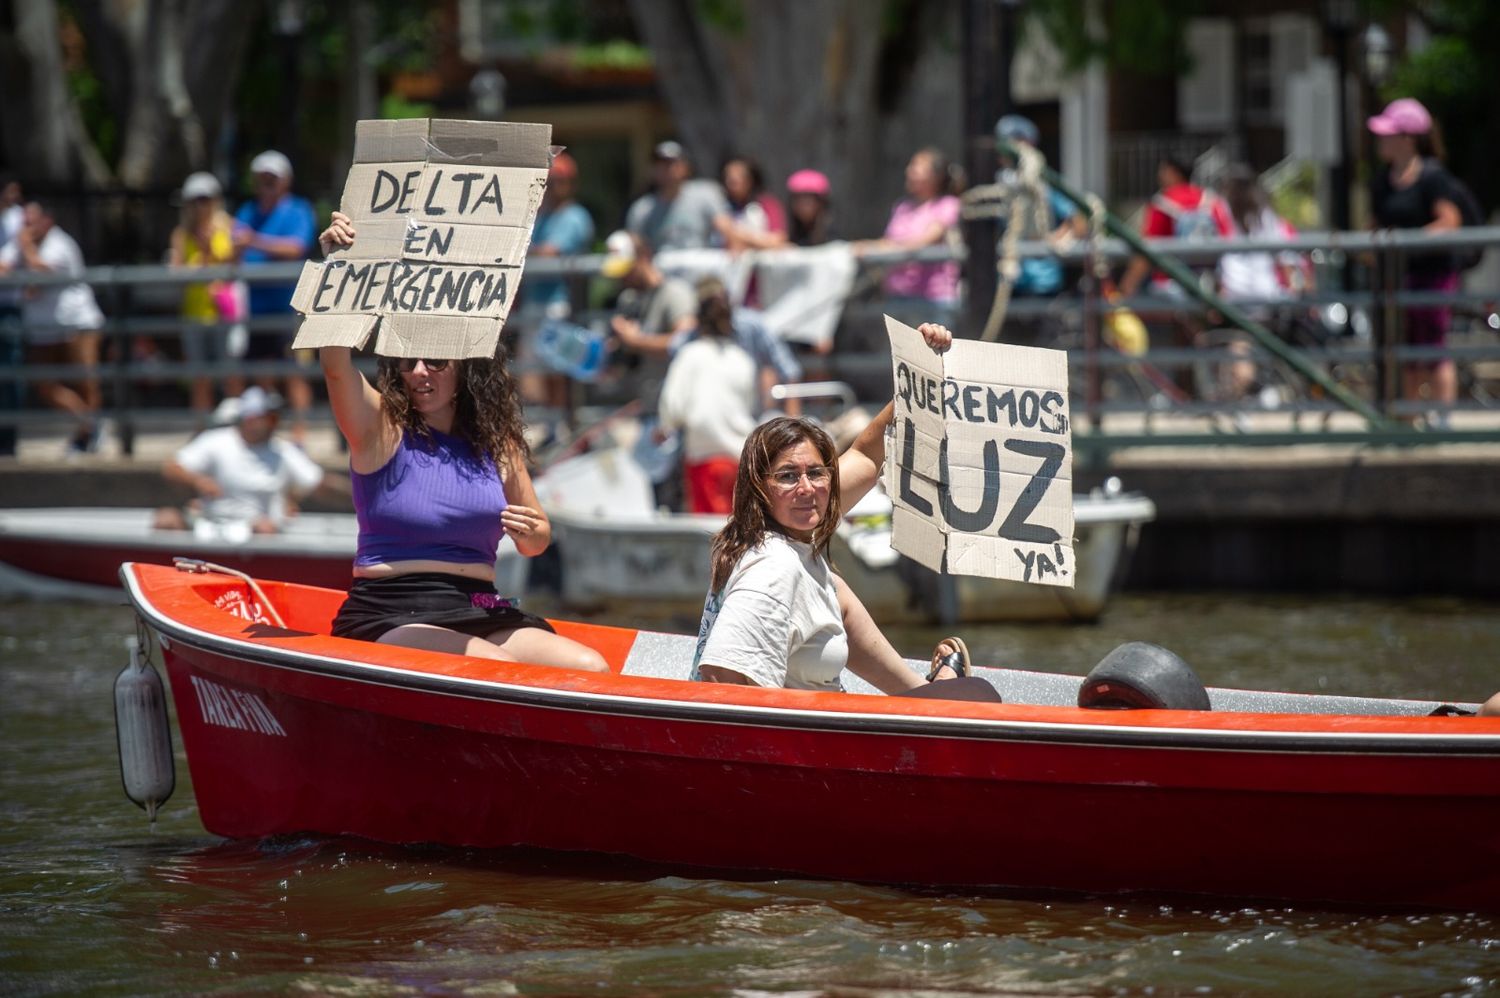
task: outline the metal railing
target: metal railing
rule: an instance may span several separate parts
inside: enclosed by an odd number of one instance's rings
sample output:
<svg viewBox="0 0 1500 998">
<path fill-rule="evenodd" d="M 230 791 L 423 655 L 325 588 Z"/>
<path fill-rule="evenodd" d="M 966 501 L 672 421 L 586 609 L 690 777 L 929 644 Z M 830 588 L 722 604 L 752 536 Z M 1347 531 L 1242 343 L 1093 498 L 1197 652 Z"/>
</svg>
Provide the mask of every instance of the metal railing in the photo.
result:
<svg viewBox="0 0 1500 998">
<path fill-rule="evenodd" d="M 1172 325 L 1192 321 L 1211 331 L 1213 315 L 1197 302 L 1147 293 L 1125 301 L 1105 302 L 1091 276 L 1099 259 L 1116 267 L 1134 253 L 1124 241 L 1107 237 L 1054 254 L 1082 277 L 1077 286 L 1051 298 L 1012 298 L 1002 342 L 1025 330 L 1026 342 L 1069 349 L 1078 447 L 1086 452 L 1165 444 L 1261 444 L 1317 441 L 1413 444 L 1500 439 L 1500 307 L 1500 286 L 1441 293 L 1406 290 L 1401 279 L 1407 258 L 1416 252 L 1500 245 L 1500 226 L 1431 234 L 1406 231 L 1306 233 L 1290 239 L 1225 242 L 1154 240 L 1150 247 L 1190 266 L 1207 266 L 1229 252 L 1304 253 L 1317 263 L 1317 289 L 1292 300 L 1234 303 L 1241 309 L 1321 310 L 1325 336 L 1303 342 L 1287 333 L 1286 348 L 1300 363 L 1322 372 L 1394 425 L 1371 429 L 1263 345 L 1228 339 L 1166 343 Z M 149 405 L 147 385 L 197 377 L 317 375 L 295 360 L 141 363 L 130 354 L 136 338 L 168 341 L 190 335 L 222 335 L 228 327 L 189 323 L 176 314 L 184 285 L 234 278 L 253 284 L 294 283 L 302 264 L 186 269 L 151 266 L 93 267 L 84 274 L 105 312 L 109 357 L 98 372 L 123 453 L 130 454 L 135 431 L 142 426 L 188 427 L 195 417 L 181 406 Z M 942 244 L 921 251 L 864 253 L 856 293 L 846 304 L 839 349 L 826 356 L 807 355 L 808 377 L 852 382 L 870 397 L 888 389 L 889 372 L 878 315 L 890 307 L 875 292 L 880 267 L 899 262 L 961 260 L 962 251 Z M 1464 394 L 1453 407 L 1403 399 L 1397 389 L 1402 366 L 1450 359 L 1458 366 Z M 1408 308 L 1448 306 L 1465 317 L 1465 327 L 1446 347 L 1409 345 L 1402 334 Z M 1111 346 L 1105 319 L 1123 305 L 1157 328 L 1149 350 L 1138 354 Z M 602 255 L 528 259 L 527 276 L 560 277 L 582 285 L 601 271 Z M 43 379 L 77 379 L 87 372 L 75 366 L 0 366 L 0 388 L 20 388 Z M 0 427 L 56 425 L 66 418 L 54 410 L 0 409 Z M 612 390 L 582 385 L 574 395 L 585 408 L 615 406 L 628 381 Z M 0 289 L 74 283 L 71 278 L 42 274 L 0 276 Z M 1237 395 L 1203 390 L 1219 373 L 1248 370 L 1246 390 Z M 291 333 L 299 320 L 295 313 L 251 319 L 251 331 Z M 1435 411 L 1449 426 L 1417 433 L 1399 421 Z M 915 322 L 933 317 L 908 301 L 898 317 Z M 1341 285 L 1352 268 L 1368 276 L 1364 286 L 1346 290 Z M 1022 256 L 1053 254 L 1045 243 L 1021 243 Z M 603 323 L 608 312 L 582 309 L 575 321 Z M 326 408 L 314 408 L 312 419 L 328 419 Z"/>
</svg>

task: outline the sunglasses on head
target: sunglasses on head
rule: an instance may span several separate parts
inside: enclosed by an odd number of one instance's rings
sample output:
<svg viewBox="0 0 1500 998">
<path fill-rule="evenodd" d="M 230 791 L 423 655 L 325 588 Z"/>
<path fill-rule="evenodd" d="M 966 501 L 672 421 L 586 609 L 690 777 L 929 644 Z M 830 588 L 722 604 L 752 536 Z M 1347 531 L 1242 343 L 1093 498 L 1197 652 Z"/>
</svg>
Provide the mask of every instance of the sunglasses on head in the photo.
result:
<svg viewBox="0 0 1500 998">
<path fill-rule="evenodd" d="M 404 373 L 410 373 L 415 370 L 416 364 L 420 361 L 429 372 L 440 372 L 446 369 L 452 361 L 447 359 L 407 358 L 401 358 L 398 363 L 400 371 Z"/>
</svg>

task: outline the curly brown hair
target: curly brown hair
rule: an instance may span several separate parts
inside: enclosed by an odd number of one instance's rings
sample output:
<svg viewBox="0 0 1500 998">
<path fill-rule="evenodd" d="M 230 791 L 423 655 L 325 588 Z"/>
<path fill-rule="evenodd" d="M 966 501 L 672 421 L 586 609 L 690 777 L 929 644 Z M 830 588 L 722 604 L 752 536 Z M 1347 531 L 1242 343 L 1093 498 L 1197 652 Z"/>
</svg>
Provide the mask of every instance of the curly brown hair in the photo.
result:
<svg viewBox="0 0 1500 998">
<path fill-rule="evenodd" d="M 829 500 L 825 516 L 815 529 L 811 542 L 815 553 L 827 558 L 832 537 L 842 516 L 841 495 L 836 467 L 837 451 L 832 438 L 816 423 L 803 418 L 777 417 L 757 426 L 745 441 L 733 491 L 732 513 L 728 523 L 714 538 L 711 551 L 711 591 L 721 589 L 744 554 L 761 543 L 767 531 L 787 532 L 772 516 L 765 484 L 780 453 L 805 441 L 813 444 L 824 464 L 834 470 L 830 481 Z"/>
<path fill-rule="evenodd" d="M 530 458 L 530 450 L 524 435 L 524 423 L 517 383 L 502 359 L 489 357 L 451 361 L 458 366 L 455 405 L 454 434 L 465 439 L 478 454 L 488 456 L 503 476 L 512 451 L 524 462 Z M 431 432 L 422 416 L 412 405 L 401 375 L 399 358 L 380 357 L 376 388 L 381 397 L 382 410 L 392 423 L 419 439 L 431 441 Z"/>
</svg>

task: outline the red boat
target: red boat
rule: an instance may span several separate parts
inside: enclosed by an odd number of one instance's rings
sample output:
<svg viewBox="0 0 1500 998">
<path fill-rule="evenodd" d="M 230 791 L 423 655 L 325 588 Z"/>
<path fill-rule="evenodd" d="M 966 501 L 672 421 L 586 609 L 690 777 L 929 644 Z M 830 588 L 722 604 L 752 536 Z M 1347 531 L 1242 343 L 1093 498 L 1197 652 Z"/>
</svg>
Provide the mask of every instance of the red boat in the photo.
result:
<svg viewBox="0 0 1500 998">
<path fill-rule="evenodd" d="M 524 846 L 618 854 L 671 866 L 911 884 L 1081 892 L 1144 892 L 1478 910 L 1500 908 L 1500 718 L 1428 715 L 1435 703 L 1209 689 L 1209 710 L 1103 710 L 1078 708 L 1079 677 L 980 668 L 1007 700 L 1002 705 L 685 683 L 695 638 L 560 621 L 557 630 L 599 649 L 616 671 L 603 676 L 352 642 L 326 633 L 342 593 L 294 584 L 246 580 L 126 563 L 120 577 L 166 664 L 202 820 L 209 831 L 232 838 L 317 833 L 468 847 Z"/>
<path fill-rule="evenodd" d="M 262 578 L 293 579 L 318 586 L 348 590 L 357 540 L 357 523 L 354 514 L 304 513 L 290 520 L 278 534 L 252 534 L 248 524 L 202 524 L 194 531 L 154 529 L 152 508 L 54 507 L 30 509 L 0 509 L 0 593 L 94 599 L 117 603 L 120 563 L 134 561 L 171 565 L 177 555 L 202 559 Z M 497 583 L 508 592 L 523 592 L 527 576 L 527 563 L 508 538 L 503 538 L 496 558 Z"/>
</svg>

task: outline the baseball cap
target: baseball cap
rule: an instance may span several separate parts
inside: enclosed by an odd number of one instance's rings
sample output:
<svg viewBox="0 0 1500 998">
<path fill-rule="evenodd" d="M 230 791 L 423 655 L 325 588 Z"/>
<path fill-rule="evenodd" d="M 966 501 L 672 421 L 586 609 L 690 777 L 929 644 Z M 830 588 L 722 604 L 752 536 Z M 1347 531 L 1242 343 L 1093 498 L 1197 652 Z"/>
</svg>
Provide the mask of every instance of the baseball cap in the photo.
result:
<svg viewBox="0 0 1500 998">
<path fill-rule="evenodd" d="M 668 140 L 658 143 L 653 149 L 653 160 L 676 160 L 684 158 L 684 150 L 681 144 L 675 141 Z"/>
<path fill-rule="evenodd" d="M 1426 108 L 1418 101 L 1412 98 L 1399 98 L 1389 103 L 1381 113 L 1368 119 L 1368 127 L 1371 132 L 1379 136 L 1400 135 L 1424 135 L 1432 130 L 1432 119 Z"/>
<path fill-rule="evenodd" d="M 222 194 L 222 188 L 217 178 L 211 173 L 200 171 L 189 175 L 184 182 L 181 191 L 181 197 L 184 202 L 202 198 L 219 198 Z"/>
<path fill-rule="evenodd" d="M 267 150 L 256 156 L 250 164 L 250 173 L 255 174 L 270 174 L 289 181 L 293 175 L 291 161 L 283 154 L 274 150 Z"/>
<path fill-rule="evenodd" d="M 578 173 L 576 161 L 567 152 L 559 152 L 552 158 L 549 171 L 551 175 L 559 177 L 576 178 Z"/>
<path fill-rule="evenodd" d="M 282 406 L 282 399 L 277 393 L 266 391 L 258 386 L 252 386 L 245 389 L 239 398 L 238 421 L 265 416 L 279 411 Z"/>
<path fill-rule="evenodd" d="M 995 128 L 995 134 L 998 139 L 1009 141 L 1024 141 L 1031 145 L 1037 145 L 1039 141 L 1039 131 L 1034 122 L 1024 116 L 1016 114 L 1008 114 L 1001 117 L 997 122 Z"/>
<path fill-rule="evenodd" d="M 812 169 L 801 169 L 790 175 L 786 182 L 787 191 L 792 194 L 810 194 L 828 198 L 831 188 L 828 178 L 822 172 Z"/>
<path fill-rule="evenodd" d="M 602 276 L 614 279 L 621 278 L 631 270 L 636 260 L 636 244 L 630 233 L 624 230 L 616 230 L 606 240 L 605 259 L 601 267 Z"/>
</svg>

